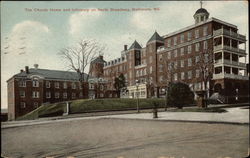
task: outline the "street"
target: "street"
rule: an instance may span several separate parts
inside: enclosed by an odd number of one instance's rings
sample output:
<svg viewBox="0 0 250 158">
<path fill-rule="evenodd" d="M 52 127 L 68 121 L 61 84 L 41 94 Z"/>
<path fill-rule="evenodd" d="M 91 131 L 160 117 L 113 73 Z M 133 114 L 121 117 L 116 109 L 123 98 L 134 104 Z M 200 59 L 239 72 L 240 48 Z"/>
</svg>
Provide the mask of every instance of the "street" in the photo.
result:
<svg viewBox="0 0 250 158">
<path fill-rule="evenodd" d="M 90 157 L 115 158 L 119 157 L 128 158 L 157 158 L 161 157 L 188 158 L 208 158 L 227 157 L 238 158 L 247 157 L 249 140 L 248 139 L 248 125 L 213 124 L 201 123 L 170 122 L 164 121 L 136 120 L 117 119 L 106 118 L 100 118 L 96 119 L 76 120 L 58 122 L 46 124 L 19 127 L 2 129 L 2 155 L 12 157 L 47 157 L 45 156 L 62 157 L 71 156 L 85 158 Z"/>
</svg>

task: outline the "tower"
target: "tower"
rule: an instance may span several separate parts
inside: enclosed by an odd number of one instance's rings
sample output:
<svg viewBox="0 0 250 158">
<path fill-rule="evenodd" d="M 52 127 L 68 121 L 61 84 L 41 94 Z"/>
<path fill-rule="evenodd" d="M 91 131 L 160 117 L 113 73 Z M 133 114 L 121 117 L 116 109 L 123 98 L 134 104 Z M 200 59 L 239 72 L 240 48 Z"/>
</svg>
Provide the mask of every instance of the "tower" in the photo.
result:
<svg viewBox="0 0 250 158">
<path fill-rule="evenodd" d="M 90 64 L 89 75 L 92 77 L 97 77 L 95 78 L 103 77 L 103 71 L 104 63 L 107 61 L 103 60 L 103 56 L 99 55 L 101 56 L 99 56 L 95 59 L 93 61 L 92 60 Z"/>
<path fill-rule="evenodd" d="M 207 10 L 203 8 L 202 7 L 202 1 L 200 1 L 201 8 L 196 11 L 193 17 L 194 17 L 195 21 L 195 24 L 206 21 L 209 17 L 209 14 Z"/>
</svg>

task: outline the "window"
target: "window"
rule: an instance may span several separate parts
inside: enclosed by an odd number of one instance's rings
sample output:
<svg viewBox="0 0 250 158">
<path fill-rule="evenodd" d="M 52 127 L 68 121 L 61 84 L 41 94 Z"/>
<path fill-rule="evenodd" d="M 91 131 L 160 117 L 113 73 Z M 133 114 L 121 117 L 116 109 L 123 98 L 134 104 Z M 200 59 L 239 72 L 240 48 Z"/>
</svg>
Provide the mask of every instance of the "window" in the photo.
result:
<svg viewBox="0 0 250 158">
<path fill-rule="evenodd" d="M 94 89 L 94 84 L 92 83 L 89 84 L 89 89 Z"/>
<path fill-rule="evenodd" d="M 58 92 L 55 93 L 55 98 L 59 98 L 60 97 L 60 93 Z"/>
<path fill-rule="evenodd" d="M 55 82 L 55 88 L 59 88 L 59 82 Z"/>
<path fill-rule="evenodd" d="M 100 93 L 100 97 L 104 97 L 103 93 Z"/>
<path fill-rule="evenodd" d="M 33 104 L 34 108 L 38 108 L 39 105 L 38 102 L 34 102 Z"/>
<path fill-rule="evenodd" d="M 32 97 L 35 98 L 39 98 L 39 92 L 37 91 L 33 91 L 32 93 Z"/>
<path fill-rule="evenodd" d="M 83 97 L 83 93 L 81 91 L 79 94 L 80 99 L 81 98 Z"/>
<path fill-rule="evenodd" d="M 171 52 L 167 52 L 169 53 L 167 55 L 169 56 L 167 56 L 169 60 L 170 58 L 171 60 Z"/>
<path fill-rule="evenodd" d="M 199 29 L 196 29 L 195 32 L 195 38 L 199 38 Z"/>
<path fill-rule="evenodd" d="M 20 97 L 23 98 L 25 97 L 25 91 L 20 91 Z"/>
<path fill-rule="evenodd" d="M 100 85 L 100 90 L 104 90 L 104 86 L 102 85 Z"/>
<path fill-rule="evenodd" d="M 196 78 L 199 78 L 200 73 L 199 69 L 196 69 Z"/>
<path fill-rule="evenodd" d="M 188 41 L 190 41 L 192 36 L 192 32 L 188 32 Z"/>
<path fill-rule="evenodd" d="M 203 49 L 205 49 L 206 51 L 207 47 L 207 41 L 204 41 L 203 44 Z"/>
<path fill-rule="evenodd" d="M 183 33 L 180 37 L 180 43 L 183 43 L 184 41 L 184 35 Z"/>
<path fill-rule="evenodd" d="M 176 72 L 174 75 L 174 79 L 175 81 L 178 80 L 178 76 Z"/>
<path fill-rule="evenodd" d="M 174 63 L 174 67 L 176 70 L 178 66 L 178 62 L 176 60 Z"/>
<path fill-rule="evenodd" d="M 160 76 L 159 78 L 159 82 L 162 82 L 163 80 L 163 76 Z"/>
<path fill-rule="evenodd" d="M 19 87 L 26 87 L 26 81 L 22 80 L 20 81 L 19 82 Z"/>
<path fill-rule="evenodd" d="M 184 54 L 184 48 L 183 46 L 180 50 L 181 56 L 185 55 Z"/>
<path fill-rule="evenodd" d="M 185 78 L 185 72 L 181 72 L 181 80 L 184 80 Z"/>
<path fill-rule="evenodd" d="M 178 51 L 176 50 L 178 49 L 174 50 L 174 57 L 177 57 L 178 55 Z"/>
<path fill-rule="evenodd" d="M 63 84 L 63 88 L 66 89 L 67 89 L 67 83 L 65 81 Z"/>
<path fill-rule="evenodd" d="M 39 87 L 39 81 L 36 79 L 32 81 L 33 88 L 34 87 Z"/>
<path fill-rule="evenodd" d="M 188 61 L 188 66 L 192 66 L 192 58 L 189 58 Z"/>
<path fill-rule="evenodd" d="M 188 71 L 188 79 L 191 79 L 192 77 L 192 71 Z"/>
<path fill-rule="evenodd" d="M 204 26 L 203 29 L 203 34 L 205 37 L 208 33 L 208 26 Z"/>
<path fill-rule="evenodd" d="M 50 82 L 48 81 L 46 81 L 46 88 L 50 88 Z"/>
<path fill-rule="evenodd" d="M 46 92 L 46 98 L 51 98 L 51 93 L 50 92 Z"/>
<path fill-rule="evenodd" d="M 150 63 L 152 63 L 153 59 L 152 60 L 152 56 L 150 56 Z"/>
<path fill-rule="evenodd" d="M 174 37 L 174 45 L 177 45 L 177 37 Z"/>
<path fill-rule="evenodd" d="M 198 63 L 199 61 L 199 56 L 196 56 L 195 58 L 195 62 Z"/>
<path fill-rule="evenodd" d="M 191 53 L 192 49 L 191 45 L 189 45 L 188 48 L 188 54 Z"/>
<path fill-rule="evenodd" d="M 196 43 L 195 46 L 195 50 L 197 53 L 200 49 L 200 43 Z"/>
<path fill-rule="evenodd" d="M 82 89 L 82 85 L 80 81 L 79 84 L 79 89 Z"/>
<path fill-rule="evenodd" d="M 184 67 L 184 60 L 179 61 L 181 62 L 181 67 Z"/>
<path fill-rule="evenodd" d="M 73 81 L 71 85 L 72 87 L 72 89 L 76 89 L 76 85 Z"/>
<path fill-rule="evenodd" d="M 167 44 L 168 47 L 172 46 L 171 45 L 171 39 L 168 39 Z"/>
<path fill-rule="evenodd" d="M 159 72 L 163 72 L 163 65 L 161 63 L 159 66 Z"/>
<path fill-rule="evenodd" d="M 76 93 L 72 93 L 72 99 L 75 99 L 76 97 Z"/>
<path fill-rule="evenodd" d="M 151 67 L 150 65 L 150 75 L 152 73 L 153 69 L 152 65 Z"/>
<path fill-rule="evenodd" d="M 208 54 L 206 54 L 204 55 L 205 59 L 206 64 L 207 63 L 209 59 L 209 58 Z"/>
<path fill-rule="evenodd" d="M 67 97 L 67 93 L 65 91 L 63 94 L 63 98 L 66 99 Z"/>
<path fill-rule="evenodd" d="M 159 55 L 159 60 L 162 61 L 162 54 Z"/>
<path fill-rule="evenodd" d="M 26 108 L 26 103 L 24 102 L 20 102 L 20 107 L 23 108 L 21 109 Z"/>
</svg>

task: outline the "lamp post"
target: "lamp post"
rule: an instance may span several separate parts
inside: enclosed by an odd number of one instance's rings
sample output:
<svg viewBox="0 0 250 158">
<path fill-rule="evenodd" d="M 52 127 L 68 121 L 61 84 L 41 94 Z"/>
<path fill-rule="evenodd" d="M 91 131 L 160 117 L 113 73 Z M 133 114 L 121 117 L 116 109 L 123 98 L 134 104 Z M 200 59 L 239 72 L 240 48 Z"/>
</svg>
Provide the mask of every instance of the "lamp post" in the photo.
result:
<svg viewBox="0 0 250 158">
<path fill-rule="evenodd" d="M 166 87 L 161 90 L 164 92 L 165 92 L 165 111 L 167 111 L 167 96 L 168 88 Z"/>
<path fill-rule="evenodd" d="M 139 81 L 137 79 L 136 81 L 136 87 L 137 101 L 137 113 L 141 112 L 139 110 L 139 88 L 138 90 L 139 85 Z"/>
</svg>

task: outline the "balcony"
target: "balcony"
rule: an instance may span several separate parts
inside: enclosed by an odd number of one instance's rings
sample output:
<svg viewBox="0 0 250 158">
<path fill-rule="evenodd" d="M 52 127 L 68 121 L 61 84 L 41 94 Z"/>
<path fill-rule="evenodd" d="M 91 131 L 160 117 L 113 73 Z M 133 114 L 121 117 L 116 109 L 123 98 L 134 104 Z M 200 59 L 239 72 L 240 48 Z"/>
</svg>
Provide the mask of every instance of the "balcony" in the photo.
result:
<svg viewBox="0 0 250 158">
<path fill-rule="evenodd" d="M 224 46 L 223 48 L 222 45 L 216 45 L 218 46 L 214 46 L 214 51 L 218 51 L 223 49 L 224 50 L 231 51 L 232 52 L 236 52 L 244 56 L 246 55 L 246 51 L 244 49 L 236 48 L 225 45 Z"/>
<path fill-rule="evenodd" d="M 219 74 L 213 74 L 213 80 L 227 78 L 232 79 L 247 80 L 248 80 L 248 76 L 244 76 L 235 74 L 221 73 Z"/>
<path fill-rule="evenodd" d="M 214 62 L 215 66 L 218 65 L 222 64 L 226 64 L 240 67 L 242 68 L 246 68 L 246 64 L 241 62 L 233 61 L 225 59 L 224 60 L 220 59 L 219 60 L 215 60 Z"/>
<path fill-rule="evenodd" d="M 236 33 L 231 31 L 231 33 L 229 30 L 223 29 L 217 29 L 219 30 L 214 30 L 213 33 L 214 36 L 225 35 L 235 38 L 236 38 L 242 41 L 246 41 L 246 36 Z"/>
</svg>

